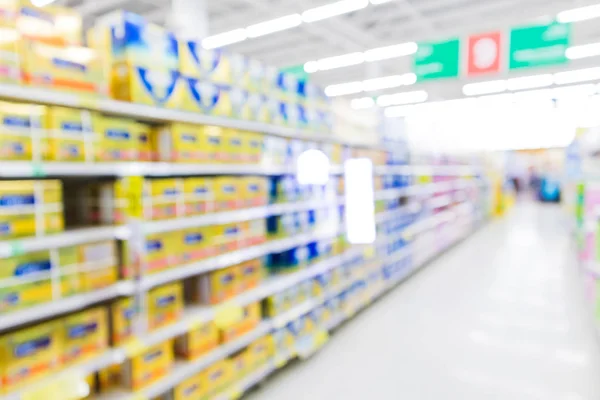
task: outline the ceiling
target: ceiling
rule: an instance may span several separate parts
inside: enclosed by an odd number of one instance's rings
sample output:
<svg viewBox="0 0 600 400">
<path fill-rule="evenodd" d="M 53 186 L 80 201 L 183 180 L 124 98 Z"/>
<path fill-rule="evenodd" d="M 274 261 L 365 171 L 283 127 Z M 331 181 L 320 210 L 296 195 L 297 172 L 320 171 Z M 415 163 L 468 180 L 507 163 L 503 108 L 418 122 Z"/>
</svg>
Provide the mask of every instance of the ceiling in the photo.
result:
<svg viewBox="0 0 600 400">
<path fill-rule="evenodd" d="M 370 4 L 366 8 L 347 14 L 312 23 L 304 23 L 295 28 L 231 45 L 229 49 L 257 58 L 268 64 L 283 67 L 303 64 L 307 61 L 411 41 L 443 39 L 512 26 L 550 18 L 563 10 L 598 3 L 598 0 L 393 0 L 382 4 Z M 295 13 L 300 13 L 306 9 L 331 3 L 331 0 L 204 0 L 209 16 L 209 34 L 215 34 Z M 171 0 L 59 0 L 63 4 L 79 9 L 90 23 L 96 17 L 115 9 L 121 8 L 143 15 L 154 22 L 165 25 L 169 17 Z M 408 72 L 411 68 L 411 56 L 315 73 L 310 77 L 322 85 L 345 82 Z M 600 19 L 574 23 L 574 44 L 582 44 L 600 41 Z M 436 84 L 437 98 L 452 98 L 462 81 L 457 80 L 453 82 Z M 592 59 L 578 61 L 576 65 L 589 65 L 599 61 Z"/>
</svg>

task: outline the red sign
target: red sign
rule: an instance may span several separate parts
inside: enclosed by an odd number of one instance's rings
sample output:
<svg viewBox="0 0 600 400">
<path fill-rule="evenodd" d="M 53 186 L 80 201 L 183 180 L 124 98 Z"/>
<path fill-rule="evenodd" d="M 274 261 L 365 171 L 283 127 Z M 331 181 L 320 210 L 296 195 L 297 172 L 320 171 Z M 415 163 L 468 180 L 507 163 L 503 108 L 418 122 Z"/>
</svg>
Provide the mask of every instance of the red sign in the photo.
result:
<svg viewBox="0 0 600 400">
<path fill-rule="evenodd" d="M 491 32 L 482 34 L 475 35 L 468 38 L 468 54 L 467 75 L 469 76 L 496 73 L 500 72 L 502 48 L 502 37 L 501 32 Z"/>
</svg>

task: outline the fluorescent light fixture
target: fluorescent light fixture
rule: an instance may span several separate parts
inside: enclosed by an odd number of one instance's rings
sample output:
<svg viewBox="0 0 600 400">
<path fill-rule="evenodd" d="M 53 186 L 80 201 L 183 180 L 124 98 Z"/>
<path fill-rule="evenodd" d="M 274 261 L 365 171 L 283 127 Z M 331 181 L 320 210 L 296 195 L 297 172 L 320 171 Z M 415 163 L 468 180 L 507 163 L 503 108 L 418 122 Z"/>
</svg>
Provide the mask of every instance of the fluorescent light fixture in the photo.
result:
<svg viewBox="0 0 600 400">
<path fill-rule="evenodd" d="M 554 76 L 554 83 L 558 85 L 568 84 L 582 82 L 591 81 L 600 79 L 600 67 L 593 68 L 589 68 L 555 73 Z"/>
<path fill-rule="evenodd" d="M 304 64 L 304 71 L 308 73 L 313 73 L 318 71 L 319 70 L 317 61 L 309 61 Z"/>
<path fill-rule="evenodd" d="M 385 108 L 384 112 L 386 117 L 390 118 L 399 117 L 405 117 L 409 115 L 414 111 L 415 107 L 414 105 L 407 105 L 403 106 L 397 106 Z"/>
<path fill-rule="evenodd" d="M 408 104 L 421 103 L 426 101 L 428 97 L 427 91 L 419 91 L 405 92 L 399 93 L 386 95 L 382 95 L 377 98 L 377 105 L 384 107 L 388 106 L 397 105 L 404 105 Z"/>
<path fill-rule="evenodd" d="M 565 54 L 568 59 L 579 59 L 591 57 L 600 55 L 600 43 L 593 43 L 589 44 L 569 47 L 566 51 Z"/>
<path fill-rule="evenodd" d="M 292 28 L 298 26 L 302 23 L 302 19 L 299 13 L 289 15 L 267 21 L 251 25 L 246 28 L 246 33 L 248 37 L 253 38 L 262 36 Z"/>
<path fill-rule="evenodd" d="M 351 107 L 354 109 L 366 109 L 371 108 L 375 106 L 375 101 L 370 97 L 366 97 L 362 98 L 359 98 L 351 100 Z"/>
<path fill-rule="evenodd" d="M 595 4 L 597 5 L 593 5 L 572 9 L 563 11 L 558 13 L 556 18 L 558 22 L 564 23 L 580 21 L 592 19 L 600 17 L 600 4 Z"/>
<path fill-rule="evenodd" d="M 370 0 L 370 3 L 374 5 L 376 5 L 388 3 L 394 1 L 392 0 Z"/>
<path fill-rule="evenodd" d="M 363 87 L 362 82 L 358 81 L 354 81 L 356 82 L 351 82 L 339 84 L 330 85 L 325 88 L 325 92 L 328 97 L 333 97 L 351 94 L 359 93 L 363 91 Z"/>
<path fill-rule="evenodd" d="M 221 47 L 246 40 L 248 37 L 245 29 L 241 28 L 230 31 L 225 32 L 204 38 L 202 41 L 202 46 L 207 49 L 212 49 Z"/>
<path fill-rule="evenodd" d="M 377 78 L 370 79 L 363 81 L 363 91 L 373 91 L 392 88 L 408 85 L 406 83 L 411 81 L 410 77 L 406 77 L 405 75 L 395 75 Z"/>
<path fill-rule="evenodd" d="M 56 1 L 57 0 L 31 0 L 31 4 L 37 7 L 43 7 L 48 5 Z"/>
<path fill-rule="evenodd" d="M 306 10 L 302 14 L 303 21 L 309 23 L 318 21 L 355 11 L 367 7 L 369 4 L 369 0 L 343 0 Z"/>
<path fill-rule="evenodd" d="M 415 42 L 411 42 L 399 44 L 376 48 L 368 50 L 364 53 L 365 55 L 365 60 L 369 62 L 395 58 L 410 55 L 416 53 L 418 46 Z"/>
<path fill-rule="evenodd" d="M 507 80 L 493 80 L 495 81 L 490 81 L 475 83 L 468 84 L 464 85 L 462 90 L 464 95 L 469 96 L 475 96 L 487 94 L 500 93 L 506 91 L 507 87 Z"/>
<path fill-rule="evenodd" d="M 318 70 L 322 71 L 334 69 L 348 66 L 360 64 L 364 62 L 364 54 L 360 52 L 356 52 L 338 56 L 330 57 L 321 59 L 317 61 Z"/>
<path fill-rule="evenodd" d="M 530 89 L 547 87 L 553 85 L 553 78 L 552 74 L 543 74 L 539 75 L 535 75 L 516 78 L 512 78 L 507 80 L 507 88 L 512 91 Z"/>
</svg>

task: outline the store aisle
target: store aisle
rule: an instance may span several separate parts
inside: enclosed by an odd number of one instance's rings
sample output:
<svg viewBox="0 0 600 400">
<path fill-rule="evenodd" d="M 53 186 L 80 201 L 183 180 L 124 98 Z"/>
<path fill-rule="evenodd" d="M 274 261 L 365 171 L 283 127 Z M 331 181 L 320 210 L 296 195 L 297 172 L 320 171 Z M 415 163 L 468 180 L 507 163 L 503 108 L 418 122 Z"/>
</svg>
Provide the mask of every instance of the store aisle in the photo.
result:
<svg viewBox="0 0 600 400">
<path fill-rule="evenodd" d="M 366 399 L 455 400 L 600 400 L 600 341 L 596 337 L 582 298 L 577 269 L 562 212 L 555 206 L 524 204 L 519 206 L 504 219 L 490 224 L 469 239 L 434 262 L 336 332 L 326 347 L 311 359 L 284 369 L 248 398 L 255 400 L 324 400 L 328 399 L 359 400 Z"/>
</svg>

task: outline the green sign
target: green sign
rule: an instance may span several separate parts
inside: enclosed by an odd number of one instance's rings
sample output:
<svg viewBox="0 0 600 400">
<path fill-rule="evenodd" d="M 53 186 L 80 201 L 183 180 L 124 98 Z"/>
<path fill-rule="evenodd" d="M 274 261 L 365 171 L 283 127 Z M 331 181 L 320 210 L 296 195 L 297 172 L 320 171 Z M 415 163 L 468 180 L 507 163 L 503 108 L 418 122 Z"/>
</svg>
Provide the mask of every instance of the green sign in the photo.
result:
<svg viewBox="0 0 600 400">
<path fill-rule="evenodd" d="M 554 22 L 549 24 L 515 28 L 511 29 L 510 38 L 509 69 L 518 69 L 563 64 L 568 61 L 566 57 L 565 53 L 570 44 L 571 28 L 570 24 L 563 24 Z"/>
<path fill-rule="evenodd" d="M 307 79 L 309 75 L 304 69 L 304 65 L 296 65 L 298 66 L 293 66 L 281 68 L 281 72 L 292 74 L 296 76 L 297 78 L 306 80 Z"/>
<path fill-rule="evenodd" d="M 413 71 L 416 75 L 418 81 L 447 78 L 454 78 L 459 76 L 460 66 L 460 39 L 453 39 L 447 41 L 418 43 L 418 49 L 414 57 Z"/>
</svg>

